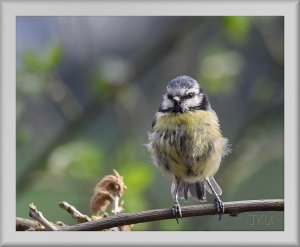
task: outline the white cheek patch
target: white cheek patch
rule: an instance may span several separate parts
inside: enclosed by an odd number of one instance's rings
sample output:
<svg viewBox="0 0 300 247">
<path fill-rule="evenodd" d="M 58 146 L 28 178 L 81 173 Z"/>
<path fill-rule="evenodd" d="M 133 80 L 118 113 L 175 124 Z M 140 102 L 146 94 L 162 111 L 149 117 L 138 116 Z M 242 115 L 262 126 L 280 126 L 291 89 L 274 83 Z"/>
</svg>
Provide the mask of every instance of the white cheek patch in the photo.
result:
<svg viewBox="0 0 300 247">
<path fill-rule="evenodd" d="M 202 95 L 197 95 L 194 97 L 190 99 L 186 99 L 183 103 L 182 101 L 182 108 L 185 110 L 189 110 L 190 108 L 198 106 L 202 101 L 203 95 L 201 94 Z"/>
<path fill-rule="evenodd" d="M 171 108 L 175 105 L 173 103 L 170 99 L 169 100 L 165 94 L 163 97 L 163 100 L 161 106 L 162 109 L 165 110 L 169 108 Z"/>
</svg>

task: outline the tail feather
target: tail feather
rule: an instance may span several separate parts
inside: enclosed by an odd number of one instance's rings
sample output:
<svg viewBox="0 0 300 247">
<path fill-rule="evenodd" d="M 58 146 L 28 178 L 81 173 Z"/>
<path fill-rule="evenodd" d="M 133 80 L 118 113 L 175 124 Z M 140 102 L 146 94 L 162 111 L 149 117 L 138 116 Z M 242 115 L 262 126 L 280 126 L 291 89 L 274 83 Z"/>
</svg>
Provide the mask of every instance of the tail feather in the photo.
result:
<svg viewBox="0 0 300 247">
<path fill-rule="evenodd" d="M 209 178 L 208 176 L 208 179 L 210 183 L 217 195 L 221 195 L 222 194 L 222 190 L 215 180 L 211 175 Z M 214 194 L 206 182 L 205 184 L 205 188 L 210 194 Z"/>
<path fill-rule="evenodd" d="M 180 181 L 179 185 L 178 186 L 178 198 L 187 200 L 187 199 L 189 196 L 189 190 L 190 184 L 187 183 L 183 181 Z M 173 181 L 171 188 L 171 193 L 174 199 L 175 199 L 176 189 L 175 191 L 176 187 L 174 182 Z"/>
<path fill-rule="evenodd" d="M 181 180 L 178 186 L 178 198 L 187 200 L 190 196 L 201 201 L 206 201 L 206 192 L 207 190 L 210 194 L 214 194 L 213 193 L 210 188 L 204 180 L 201 180 L 194 183 L 189 183 L 182 181 Z M 222 191 L 220 187 L 212 176 L 208 178 L 213 188 L 218 195 L 222 195 Z M 176 190 L 176 186 L 174 181 L 171 187 L 171 193 L 174 199 L 175 199 Z"/>
<path fill-rule="evenodd" d="M 198 181 L 195 183 L 189 183 L 182 181 L 181 181 L 178 186 L 178 198 L 187 200 L 189 197 L 193 197 L 199 200 L 204 201 L 206 200 L 206 195 L 205 184 L 204 186 L 205 181 Z M 175 199 L 176 189 L 175 183 L 173 181 L 171 188 L 171 193 L 174 199 Z"/>
<path fill-rule="evenodd" d="M 199 200 L 204 201 L 206 200 L 206 193 L 204 183 L 203 181 L 198 181 L 198 182 L 191 184 L 189 192 L 190 192 L 191 197 L 193 197 Z"/>
</svg>

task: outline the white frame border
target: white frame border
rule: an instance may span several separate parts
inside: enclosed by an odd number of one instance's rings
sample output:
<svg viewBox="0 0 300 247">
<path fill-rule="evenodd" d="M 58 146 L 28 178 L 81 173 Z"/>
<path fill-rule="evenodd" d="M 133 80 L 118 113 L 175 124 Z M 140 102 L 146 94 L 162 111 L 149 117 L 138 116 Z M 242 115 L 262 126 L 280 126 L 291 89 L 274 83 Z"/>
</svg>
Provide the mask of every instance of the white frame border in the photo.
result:
<svg viewBox="0 0 300 247">
<path fill-rule="evenodd" d="M 299 0 L 255 0 L 251 1 L 245 0 L 200 0 L 172 1 L 164 0 L 160 1 L 116 0 L 61 1 L 53 0 L 42 1 L 30 0 L 0 0 L 1 36 L 1 86 L 0 90 L 1 96 L 1 133 L 0 173 L 1 179 L 0 246 L 43 246 L 68 245 L 72 246 L 127 245 L 133 246 L 138 245 L 196 245 L 201 246 L 224 245 L 235 246 L 244 245 L 299 246 L 298 207 L 299 203 L 298 192 L 298 154 L 299 146 L 297 141 L 299 120 L 299 99 L 299 74 L 297 70 L 299 66 Z M 16 19 L 18 15 L 39 16 L 86 16 L 113 15 L 132 16 L 157 16 L 161 15 L 168 16 L 191 16 L 195 15 L 206 16 L 234 15 L 245 16 L 285 16 L 285 21 L 285 103 L 284 107 L 285 115 L 284 158 L 285 210 L 284 231 L 280 232 L 180 232 L 54 232 L 15 232 L 16 201 L 15 196 L 16 187 L 15 178 L 15 162 L 16 152 L 15 148 L 16 132 L 15 114 L 16 104 L 15 90 L 16 72 Z"/>
</svg>

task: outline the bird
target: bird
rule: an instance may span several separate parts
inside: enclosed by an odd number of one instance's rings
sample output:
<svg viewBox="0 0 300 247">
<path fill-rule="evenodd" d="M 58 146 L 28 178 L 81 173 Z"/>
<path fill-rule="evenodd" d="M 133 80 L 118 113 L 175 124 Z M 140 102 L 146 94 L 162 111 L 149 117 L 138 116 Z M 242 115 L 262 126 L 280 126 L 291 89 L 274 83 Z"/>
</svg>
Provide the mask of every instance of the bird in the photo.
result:
<svg viewBox="0 0 300 247">
<path fill-rule="evenodd" d="M 152 122 L 152 130 L 148 132 L 148 138 L 149 142 L 146 145 L 154 163 L 164 174 L 172 179 L 171 192 L 174 202 L 172 208 L 172 213 L 178 223 L 182 216 L 181 208 L 178 199 L 188 200 L 190 197 L 198 200 L 204 202 L 206 201 L 206 190 L 215 197 L 214 202 L 220 220 L 224 210 L 224 204 L 220 198 L 222 190 L 214 178 L 214 176 L 219 169 L 222 158 L 230 152 L 228 139 L 222 136 L 219 121 L 217 115 L 210 105 L 209 100 L 203 89 L 195 79 L 185 75 L 181 75 L 173 79 L 167 83 L 166 92 Z"/>
</svg>

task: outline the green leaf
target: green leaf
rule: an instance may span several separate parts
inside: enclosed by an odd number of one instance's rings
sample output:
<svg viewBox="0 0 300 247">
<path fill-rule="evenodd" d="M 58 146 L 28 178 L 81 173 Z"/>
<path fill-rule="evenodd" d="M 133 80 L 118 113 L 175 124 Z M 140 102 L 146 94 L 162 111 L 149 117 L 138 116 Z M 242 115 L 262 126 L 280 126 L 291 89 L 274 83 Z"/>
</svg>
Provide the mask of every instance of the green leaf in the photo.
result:
<svg viewBox="0 0 300 247">
<path fill-rule="evenodd" d="M 31 73 L 38 74 L 42 74 L 51 72 L 57 66 L 60 61 L 62 57 L 63 51 L 63 49 L 61 45 L 57 43 L 50 43 L 45 49 L 43 52 L 41 52 L 31 49 L 27 49 L 23 51 L 22 57 L 22 61 L 24 65 L 26 71 Z"/>
<path fill-rule="evenodd" d="M 41 58 L 42 57 L 39 57 L 37 53 L 30 49 L 26 50 L 25 50 L 22 55 L 22 60 L 26 70 L 29 72 L 34 73 L 40 73 L 44 71 L 43 64 Z"/>
<path fill-rule="evenodd" d="M 225 32 L 226 30 L 229 37 L 229 38 L 238 43 L 243 43 L 247 38 L 249 32 L 251 21 L 250 23 L 251 17 L 239 16 L 226 16 L 222 18 L 225 30 Z"/>
<path fill-rule="evenodd" d="M 46 71 L 50 71 L 54 69 L 57 66 L 61 59 L 63 54 L 63 47 L 60 45 L 56 43 L 52 44 L 50 44 L 47 48 L 45 52 L 45 54 L 43 54 L 43 59 L 44 67 Z"/>
</svg>

